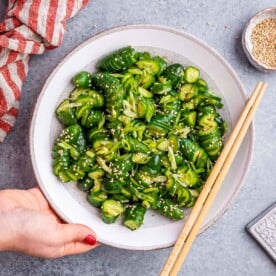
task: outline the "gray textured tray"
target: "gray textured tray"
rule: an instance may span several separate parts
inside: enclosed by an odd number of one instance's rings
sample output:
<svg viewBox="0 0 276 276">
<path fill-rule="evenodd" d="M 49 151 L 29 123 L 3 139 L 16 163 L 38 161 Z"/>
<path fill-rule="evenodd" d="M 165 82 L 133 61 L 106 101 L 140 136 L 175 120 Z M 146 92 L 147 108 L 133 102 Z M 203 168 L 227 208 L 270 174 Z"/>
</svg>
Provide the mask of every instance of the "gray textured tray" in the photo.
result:
<svg viewBox="0 0 276 276">
<path fill-rule="evenodd" d="M 249 223 L 246 225 L 246 229 L 248 232 L 258 243 L 269 255 L 273 260 L 275 263 L 276 261 L 276 202 L 273 204 L 265 210 L 258 216 Z"/>
</svg>

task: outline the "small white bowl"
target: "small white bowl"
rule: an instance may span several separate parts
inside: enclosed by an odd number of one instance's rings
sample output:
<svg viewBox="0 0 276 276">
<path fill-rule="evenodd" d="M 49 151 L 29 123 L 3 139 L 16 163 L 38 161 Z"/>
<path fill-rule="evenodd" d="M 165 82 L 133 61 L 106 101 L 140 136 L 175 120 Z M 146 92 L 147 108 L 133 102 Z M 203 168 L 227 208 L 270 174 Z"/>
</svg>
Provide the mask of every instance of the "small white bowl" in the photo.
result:
<svg viewBox="0 0 276 276">
<path fill-rule="evenodd" d="M 261 11 L 257 13 L 254 17 L 252 17 L 245 27 L 242 36 L 242 45 L 245 53 L 247 57 L 251 64 L 259 70 L 265 72 L 269 72 L 276 71 L 276 67 L 272 67 L 261 62 L 254 57 L 253 52 L 253 44 L 251 40 L 251 35 L 253 30 L 255 26 L 265 19 L 268 18 L 276 18 L 276 7 L 272 7 Z"/>
</svg>

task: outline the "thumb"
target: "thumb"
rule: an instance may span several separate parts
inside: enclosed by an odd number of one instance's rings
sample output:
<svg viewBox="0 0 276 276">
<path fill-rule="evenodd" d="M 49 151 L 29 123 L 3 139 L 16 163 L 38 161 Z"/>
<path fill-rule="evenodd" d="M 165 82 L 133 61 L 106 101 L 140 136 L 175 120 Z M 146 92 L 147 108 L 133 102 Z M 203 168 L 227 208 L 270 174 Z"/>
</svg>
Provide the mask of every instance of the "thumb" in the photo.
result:
<svg viewBox="0 0 276 276">
<path fill-rule="evenodd" d="M 59 240 L 61 243 L 76 242 L 81 242 L 86 243 L 93 246 L 97 243 L 97 237 L 94 231 L 93 231 L 88 227 L 84 225 L 80 224 L 60 224 L 59 227 L 60 228 L 58 232 L 59 234 Z"/>
<path fill-rule="evenodd" d="M 79 224 L 60 224 L 59 239 L 60 247 L 59 245 L 60 250 L 57 252 L 58 256 L 56 257 L 59 257 L 84 253 L 98 246 L 96 235 L 91 229 L 83 225 Z"/>
</svg>

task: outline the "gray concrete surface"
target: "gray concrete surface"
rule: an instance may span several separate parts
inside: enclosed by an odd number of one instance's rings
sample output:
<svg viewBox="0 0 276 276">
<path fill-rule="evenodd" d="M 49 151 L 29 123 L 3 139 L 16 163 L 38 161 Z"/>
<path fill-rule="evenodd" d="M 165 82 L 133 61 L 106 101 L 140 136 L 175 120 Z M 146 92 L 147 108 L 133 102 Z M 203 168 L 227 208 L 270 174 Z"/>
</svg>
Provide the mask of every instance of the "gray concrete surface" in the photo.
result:
<svg viewBox="0 0 276 276">
<path fill-rule="evenodd" d="M 244 230 L 245 225 L 254 217 L 276 200 L 276 169 L 275 165 L 276 151 L 276 73 L 267 74 L 259 72 L 250 66 L 241 48 L 241 32 L 248 19 L 261 9 L 276 5 L 276 0 L 253 0 L 249 1 L 241 0 L 224 1 L 202 0 L 198 1 L 180 0 L 154 0 L 150 1 L 140 0 L 136 1 L 118 0 L 93 0 L 77 16 L 68 22 L 67 29 L 62 45 L 58 48 L 31 59 L 30 70 L 23 88 L 19 116 L 14 130 L 0 147 L 0 189 L 7 188 L 29 188 L 36 185 L 29 155 L 28 134 L 31 113 L 35 99 L 48 76 L 62 58 L 77 45 L 95 34 L 112 27 L 128 24 L 145 23 L 161 24 L 176 28 L 185 30 L 203 40 L 213 47 L 228 60 L 239 76 L 248 92 L 252 91 L 258 80 L 268 81 L 269 85 L 264 98 L 255 117 L 256 128 L 255 135 L 256 140 L 253 161 L 248 175 L 241 191 L 231 207 L 214 225 L 198 237 L 179 275 L 219 275 L 276 275 L 275 265 Z M 139 252 L 122 250 L 105 246 L 101 246 L 95 250 L 82 255 L 67 257 L 55 260 L 45 260 L 8 252 L 0 252 L 0 275 L 102 275 L 158 275 L 171 249 L 146 252 Z M 0 15 L 2 19 L 8 0 L 0 1 Z"/>
</svg>

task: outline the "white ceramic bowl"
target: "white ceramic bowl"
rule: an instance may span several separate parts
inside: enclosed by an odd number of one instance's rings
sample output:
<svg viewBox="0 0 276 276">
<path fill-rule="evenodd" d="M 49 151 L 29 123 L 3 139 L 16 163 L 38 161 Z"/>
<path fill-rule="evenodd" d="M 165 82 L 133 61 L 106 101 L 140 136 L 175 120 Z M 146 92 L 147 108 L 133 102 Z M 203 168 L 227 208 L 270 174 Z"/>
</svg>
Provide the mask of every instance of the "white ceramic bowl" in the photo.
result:
<svg viewBox="0 0 276 276">
<path fill-rule="evenodd" d="M 206 80 L 213 91 L 223 98 L 224 107 L 221 111 L 223 116 L 227 121 L 231 130 L 244 106 L 247 99 L 245 90 L 237 76 L 228 63 L 214 50 L 193 36 L 181 31 L 161 26 L 141 25 L 134 25 L 112 29 L 97 35 L 86 41 L 70 53 L 57 67 L 49 77 L 42 90 L 35 107 L 31 123 L 30 140 L 31 155 L 34 171 L 41 188 L 54 210 L 67 222 L 86 224 L 96 231 L 100 242 L 120 248 L 136 250 L 146 250 L 162 248 L 173 245 L 185 221 L 172 221 L 150 211 L 146 213 L 144 225 L 135 231 L 131 231 L 122 225 L 120 221 L 111 225 L 103 223 L 97 209 L 88 204 L 84 193 L 77 188 L 75 183 L 63 184 L 55 176 L 52 171 L 52 160 L 51 156 L 52 146 L 62 127 L 55 116 L 55 109 L 62 99 L 67 97 L 72 88 L 70 81 L 75 74 L 84 69 L 94 72 L 97 61 L 105 55 L 127 45 L 148 50 L 154 54 L 159 54 L 167 57 L 170 62 L 179 62 L 183 64 L 193 64 L 201 69 L 202 77 Z M 253 146 L 253 131 L 251 127 L 244 141 L 213 205 L 202 227 L 201 231 L 205 230 L 225 212 L 239 191 L 250 164 Z"/>
<path fill-rule="evenodd" d="M 268 65 L 262 63 L 255 58 L 253 54 L 253 44 L 251 39 L 251 35 L 254 28 L 254 27 L 262 21 L 267 18 L 276 18 L 276 7 L 272 7 L 274 8 L 269 8 L 261 11 L 256 14 L 256 15 L 252 17 L 245 27 L 242 36 L 242 45 L 245 53 L 248 59 L 252 65 L 256 68 L 261 71 L 266 72 L 276 71 L 276 67 L 272 67 Z"/>
</svg>

